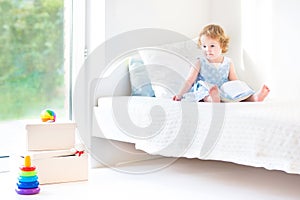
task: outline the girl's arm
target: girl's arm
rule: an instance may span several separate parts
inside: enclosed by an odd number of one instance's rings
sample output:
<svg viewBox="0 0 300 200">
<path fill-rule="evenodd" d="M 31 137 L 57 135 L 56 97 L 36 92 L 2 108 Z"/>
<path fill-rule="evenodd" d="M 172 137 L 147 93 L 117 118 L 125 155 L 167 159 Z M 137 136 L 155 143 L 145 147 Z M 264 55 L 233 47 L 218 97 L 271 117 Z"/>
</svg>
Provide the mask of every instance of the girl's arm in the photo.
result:
<svg viewBox="0 0 300 200">
<path fill-rule="evenodd" d="M 178 101 L 180 101 L 183 95 L 184 94 L 189 91 L 192 86 L 194 83 L 200 71 L 200 61 L 198 60 L 195 64 L 195 65 L 191 67 L 188 77 L 180 90 L 178 94 L 173 97 L 173 100 Z"/>
<path fill-rule="evenodd" d="M 236 73 L 235 70 L 233 62 L 231 60 L 230 66 L 229 73 L 228 77 L 229 81 L 237 80 L 238 78 Z"/>
</svg>

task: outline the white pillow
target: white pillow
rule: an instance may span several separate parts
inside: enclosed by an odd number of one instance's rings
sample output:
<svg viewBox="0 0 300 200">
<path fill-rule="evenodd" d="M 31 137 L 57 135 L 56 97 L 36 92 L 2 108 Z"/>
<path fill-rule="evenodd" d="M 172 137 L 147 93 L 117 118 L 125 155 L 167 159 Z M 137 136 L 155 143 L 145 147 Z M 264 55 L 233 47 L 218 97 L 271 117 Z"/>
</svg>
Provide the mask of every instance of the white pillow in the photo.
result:
<svg viewBox="0 0 300 200">
<path fill-rule="evenodd" d="M 161 45 L 161 46 L 145 48 L 138 51 L 147 69 L 150 80 L 156 97 L 171 98 L 178 93 L 184 82 L 189 72 L 191 67 L 193 67 L 198 57 L 201 56 L 202 52 L 198 47 L 196 42 L 193 40 L 187 40 L 189 41 L 178 42 L 170 44 Z"/>
</svg>

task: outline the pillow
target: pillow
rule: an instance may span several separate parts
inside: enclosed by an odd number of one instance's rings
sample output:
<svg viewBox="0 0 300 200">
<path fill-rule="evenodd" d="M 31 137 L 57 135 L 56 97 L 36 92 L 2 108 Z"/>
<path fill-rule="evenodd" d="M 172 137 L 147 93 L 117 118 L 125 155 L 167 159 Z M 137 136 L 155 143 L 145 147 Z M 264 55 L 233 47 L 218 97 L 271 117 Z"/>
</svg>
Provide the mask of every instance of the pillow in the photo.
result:
<svg viewBox="0 0 300 200">
<path fill-rule="evenodd" d="M 196 42 L 193 40 L 187 40 L 158 46 L 141 49 L 138 51 L 141 57 L 148 72 L 148 77 L 150 78 L 153 89 L 156 97 L 171 98 L 178 93 L 186 79 L 191 68 L 197 60 L 197 57 L 201 56 L 202 52 L 198 47 Z"/>
<path fill-rule="evenodd" d="M 148 73 L 142 60 L 138 57 L 130 57 L 129 60 L 128 69 L 129 67 L 129 74 L 131 86 L 131 95 L 134 96 L 145 96 L 154 97 L 155 95 L 154 91 L 152 87 L 151 82 L 148 76 Z"/>
</svg>

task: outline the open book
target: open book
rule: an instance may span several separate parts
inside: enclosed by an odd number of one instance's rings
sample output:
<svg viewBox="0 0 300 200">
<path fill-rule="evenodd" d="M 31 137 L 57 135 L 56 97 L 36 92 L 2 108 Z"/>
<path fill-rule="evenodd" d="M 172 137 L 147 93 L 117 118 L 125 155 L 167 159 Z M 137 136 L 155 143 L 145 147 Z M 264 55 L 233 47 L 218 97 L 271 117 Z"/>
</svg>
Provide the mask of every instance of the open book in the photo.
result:
<svg viewBox="0 0 300 200">
<path fill-rule="evenodd" d="M 223 84 L 220 89 L 225 93 L 231 97 L 233 99 L 235 99 L 245 95 L 248 95 L 254 92 L 253 91 L 245 82 L 239 80 L 235 80 L 233 81 L 229 81 Z"/>
</svg>

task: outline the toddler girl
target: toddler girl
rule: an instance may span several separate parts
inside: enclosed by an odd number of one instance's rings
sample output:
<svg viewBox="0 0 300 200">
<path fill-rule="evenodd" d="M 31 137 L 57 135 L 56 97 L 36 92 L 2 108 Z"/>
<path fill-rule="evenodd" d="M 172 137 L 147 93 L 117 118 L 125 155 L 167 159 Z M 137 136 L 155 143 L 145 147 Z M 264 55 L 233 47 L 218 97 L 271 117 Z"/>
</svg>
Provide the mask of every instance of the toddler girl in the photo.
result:
<svg viewBox="0 0 300 200">
<path fill-rule="evenodd" d="M 234 67 L 234 65 L 230 58 L 223 55 L 228 49 L 229 39 L 222 28 L 218 25 L 211 24 L 204 27 L 202 31 L 200 32 L 198 45 L 203 49 L 204 57 L 199 57 L 194 67 L 192 67 L 188 77 L 178 94 L 173 97 L 173 100 L 178 101 L 182 100 L 195 101 L 215 102 L 228 101 L 234 102 L 241 101 L 263 101 L 271 90 L 265 85 L 263 85 L 260 90 L 256 92 L 251 89 L 243 91 L 237 96 L 233 97 L 221 89 L 223 84 L 229 81 L 234 81 L 238 80 Z"/>
</svg>

